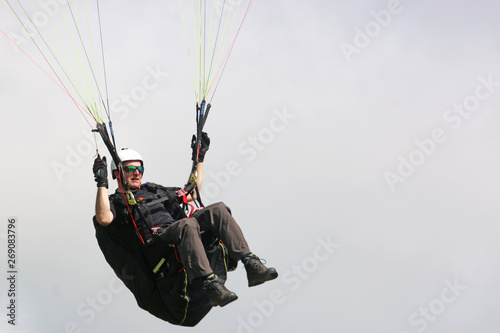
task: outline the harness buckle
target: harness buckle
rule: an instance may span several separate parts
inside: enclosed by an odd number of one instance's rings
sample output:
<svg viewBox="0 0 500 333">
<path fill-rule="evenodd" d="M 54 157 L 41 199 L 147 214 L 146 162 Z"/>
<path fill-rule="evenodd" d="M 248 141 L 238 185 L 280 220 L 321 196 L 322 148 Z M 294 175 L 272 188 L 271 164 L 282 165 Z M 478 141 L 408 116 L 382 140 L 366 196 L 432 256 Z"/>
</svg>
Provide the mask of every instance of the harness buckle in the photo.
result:
<svg viewBox="0 0 500 333">
<path fill-rule="evenodd" d="M 161 227 L 151 227 L 152 234 L 154 235 L 158 235 L 162 229 Z"/>
</svg>

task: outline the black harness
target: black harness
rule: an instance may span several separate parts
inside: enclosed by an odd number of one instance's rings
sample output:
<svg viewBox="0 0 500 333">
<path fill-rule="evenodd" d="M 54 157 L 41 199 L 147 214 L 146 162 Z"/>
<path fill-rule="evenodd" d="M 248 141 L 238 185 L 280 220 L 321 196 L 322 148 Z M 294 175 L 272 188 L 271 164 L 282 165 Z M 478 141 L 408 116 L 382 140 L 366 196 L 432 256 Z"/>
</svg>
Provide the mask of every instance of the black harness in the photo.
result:
<svg viewBox="0 0 500 333">
<path fill-rule="evenodd" d="M 134 221 L 140 221 L 142 227 L 142 234 L 137 235 L 140 240 L 148 240 L 142 244 L 147 245 L 154 241 L 154 235 L 158 234 L 162 229 L 167 227 L 168 224 L 159 225 L 154 223 L 152 208 L 160 203 L 174 220 L 169 222 L 172 222 L 187 217 L 187 216 L 180 202 L 188 201 L 182 197 L 187 195 L 186 191 L 177 187 L 166 187 L 153 183 L 145 183 L 140 188 L 146 191 L 141 191 L 141 197 L 135 197 L 136 204 L 128 206 L 122 194 L 116 193 L 110 196 L 110 200 L 117 211 L 117 215 L 127 223 Z M 140 232 L 136 229 L 136 233 Z"/>
</svg>

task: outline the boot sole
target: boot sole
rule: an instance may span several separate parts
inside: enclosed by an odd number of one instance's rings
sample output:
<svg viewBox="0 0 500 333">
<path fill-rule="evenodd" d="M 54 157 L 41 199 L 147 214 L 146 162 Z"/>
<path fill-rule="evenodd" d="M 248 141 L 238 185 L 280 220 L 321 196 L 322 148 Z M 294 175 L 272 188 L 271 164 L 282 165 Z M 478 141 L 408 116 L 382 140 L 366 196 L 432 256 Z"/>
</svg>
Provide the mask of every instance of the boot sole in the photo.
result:
<svg viewBox="0 0 500 333">
<path fill-rule="evenodd" d="M 238 299 L 238 297 L 237 295 L 233 293 L 233 295 L 227 297 L 224 301 L 220 303 L 217 303 L 211 302 L 212 307 L 213 306 L 218 306 L 223 307 L 234 301 Z"/>
<path fill-rule="evenodd" d="M 249 287 L 260 285 L 268 281 L 276 279 L 278 276 L 278 274 L 276 270 L 273 270 L 270 272 L 265 276 L 260 279 L 251 281 L 248 284 Z"/>
</svg>

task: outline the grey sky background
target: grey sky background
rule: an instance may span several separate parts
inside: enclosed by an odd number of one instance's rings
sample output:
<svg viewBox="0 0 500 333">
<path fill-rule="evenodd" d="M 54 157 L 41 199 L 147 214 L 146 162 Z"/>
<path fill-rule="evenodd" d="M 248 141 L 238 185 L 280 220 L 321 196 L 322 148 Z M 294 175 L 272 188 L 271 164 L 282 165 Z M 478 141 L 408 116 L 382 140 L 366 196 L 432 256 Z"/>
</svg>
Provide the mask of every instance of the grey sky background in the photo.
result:
<svg viewBox="0 0 500 333">
<path fill-rule="evenodd" d="M 241 266 L 229 276 L 228 287 L 239 295 L 239 300 L 222 309 L 216 307 L 192 332 L 255 332 L 298 331 L 364 333 L 471 332 L 494 333 L 499 332 L 500 269 L 499 265 L 500 135 L 500 82 L 499 1 L 285 1 L 256 1 L 241 32 L 217 92 L 206 128 L 212 140 L 205 164 L 204 202 L 224 201 L 233 211 L 253 250 L 280 271 L 279 280 L 249 289 Z M 146 328 L 149 332 L 177 332 L 189 330 L 165 323 L 137 307 L 131 293 L 119 283 L 98 249 L 91 221 L 96 191 L 91 170 L 96 146 L 89 127 L 70 99 L 21 53 L 16 51 L 5 36 L 0 35 L 0 67 L 1 150 L 0 239 L 2 275 L 7 276 L 6 234 L 8 217 L 17 217 L 18 247 L 17 326 L 6 324 L 7 280 L 0 278 L 1 332 L 136 332 Z M 147 163 L 144 180 L 171 186 L 184 185 L 190 169 L 189 139 L 194 131 L 194 97 L 179 2 L 147 1 L 114 1 L 101 2 L 110 101 L 118 146 L 138 149 Z M 141 101 L 124 102 L 152 71 L 157 73 L 158 83 Z M 0 30 L 21 36 L 21 29 L 3 4 L 0 11 Z M 33 45 L 21 45 L 29 54 L 37 54 Z M 64 174 L 56 170 L 59 165 L 66 166 Z M 100 153 L 107 152 L 99 140 Z"/>
</svg>

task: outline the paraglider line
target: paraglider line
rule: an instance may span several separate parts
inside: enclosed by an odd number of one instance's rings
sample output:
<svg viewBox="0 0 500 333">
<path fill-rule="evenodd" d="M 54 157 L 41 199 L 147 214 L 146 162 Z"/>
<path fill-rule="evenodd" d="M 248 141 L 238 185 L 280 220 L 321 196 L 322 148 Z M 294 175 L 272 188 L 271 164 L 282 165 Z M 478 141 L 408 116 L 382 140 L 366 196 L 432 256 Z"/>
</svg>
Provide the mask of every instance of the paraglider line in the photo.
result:
<svg viewBox="0 0 500 333">
<path fill-rule="evenodd" d="M 53 78 L 31 57 L 15 42 L 3 31 L 2 32 L 10 41 L 38 67 L 57 85 L 73 100 L 83 115 L 82 109 L 89 113 L 93 117 L 95 121 L 96 119 L 92 114 L 87 108 L 80 105 L 73 97 L 69 92 L 69 91 L 44 53 L 39 46 L 35 41 L 22 21 L 11 5 L 8 0 L 4 0 L 10 8 L 12 12 L 20 23 L 31 39 L 40 53 L 51 69 L 54 74 L 58 79 L 59 83 Z M 45 40 L 38 30 L 37 30 L 45 44 L 49 50 L 56 60 L 59 66 L 62 67 Z M 73 83 L 69 78 L 66 72 L 62 69 L 63 72 L 69 80 L 75 90 L 81 98 L 80 93 L 79 95 L 78 90 L 74 87 Z M 23 10 L 27 15 L 26 11 L 22 5 L 18 2 Z M 87 122 L 92 128 L 92 125 L 88 122 L 87 118 L 84 117 Z M 33 23 L 29 17 L 28 18 L 31 23 L 36 27 Z"/>
<path fill-rule="evenodd" d="M 106 106 L 103 99 L 101 91 L 94 72 L 94 69 L 91 64 L 90 60 L 88 56 L 87 51 L 85 46 L 77 23 L 76 22 L 71 6 L 68 1 L 68 8 L 71 14 L 73 21 L 74 24 L 80 40 L 89 68 L 91 72 L 98 91 L 100 97 L 107 114 L 109 114 L 109 110 L 106 109 Z"/>
<path fill-rule="evenodd" d="M 28 54 L 14 41 L 1 29 L 0 28 L 0 32 L 4 35 L 29 59 L 44 73 L 65 93 L 70 97 L 84 117 L 85 120 L 89 125 L 91 128 L 92 126 L 88 120 L 84 115 L 84 112 L 81 110 L 84 110 L 97 121 L 93 115 L 89 112 L 72 96 L 56 74 L 55 74 L 61 83 L 58 82 L 44 69 Z M 54 69 L 51 66 L 52 70 Z"/>
<path fill-rule="evenodd" d="M 213 64 L 215 57 L 215 52 L 217 48 L 217 45 L 219 41 L 219 34 L 223 15 L 221 14 L 219 18 L 219 22 L 217 26 L 217 30 L 215 39 L 215 43 L 212 54 L 211 61 L 209 69 L 209 76 L 208 80 L 209 82 L 210 78 L 212 71 Z M 224 13 L 224 11 L 226 0 L 224 0 L 223 4 L 222 5 L 221 13 Z"/>
<path fill-rule="evenodd" d="M 212 101 L 223 74 L 226 66 L 227 65 L 227 61 L 231 53 L 234 46 L 236 40 L 241 30 L 241 28 L 247 17 L 248 13 L 252 6 L 254 2 L 254 0 L 252 0 L 249 4 L 249 5 L 246 11 L 243 19 L 234 38 L 228 51 L 226 54 L 222 63 L 214 78 L 214 81 L 218 76 L 217 82 L 210 100 L 210 104 Z M 207 96 L 211 89 L 214 82 L 212 82 L 206 94 Z M 218 74 L 220 71 L 221 71 L 221 73 L 219 77 Z"/>
<path fill-rule="evenodd" d="M 101 50 L 103 66 L 103 71 L 105 83 L 105 87 L 106 99 L 107 109 L 105 106 L 105 109 L 107 112 L 109 122 L 111 123 L 110 114 L 109 102 L 108 87 L 106 69 L 104 54 L 104 49 L 103 40 L 102 29 L 100 13 L 99 0 L 97 0 L 97 8 L 99 27 L 100 38 Z M 112 131 L 111 129 L 111 133 L 114 141 L 114 136 Z"/>
</svg>

